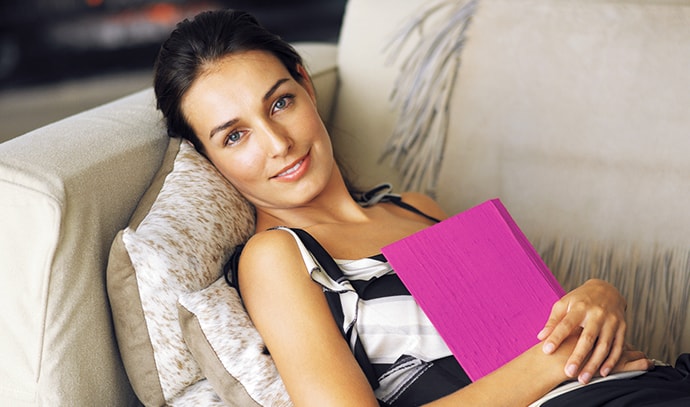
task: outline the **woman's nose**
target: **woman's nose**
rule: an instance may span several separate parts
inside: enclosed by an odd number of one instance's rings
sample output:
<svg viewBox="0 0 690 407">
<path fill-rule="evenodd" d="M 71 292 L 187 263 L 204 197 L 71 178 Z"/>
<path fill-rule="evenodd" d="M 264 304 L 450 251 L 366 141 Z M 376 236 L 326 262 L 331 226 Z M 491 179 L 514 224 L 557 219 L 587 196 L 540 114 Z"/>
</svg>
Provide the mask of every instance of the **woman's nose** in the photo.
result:
<svg viewBox="0 0 690 407">
<path fill-rule="evenodd" d="M 280 126 L 275 124 L 267 124 L 263 126 L 264 128 L 264 134 L 265 146 L 268 156 L 272 157 L 285 155 L 289 151 L 293 144 L 293 142 L 287 131 Z"/>
</svg>

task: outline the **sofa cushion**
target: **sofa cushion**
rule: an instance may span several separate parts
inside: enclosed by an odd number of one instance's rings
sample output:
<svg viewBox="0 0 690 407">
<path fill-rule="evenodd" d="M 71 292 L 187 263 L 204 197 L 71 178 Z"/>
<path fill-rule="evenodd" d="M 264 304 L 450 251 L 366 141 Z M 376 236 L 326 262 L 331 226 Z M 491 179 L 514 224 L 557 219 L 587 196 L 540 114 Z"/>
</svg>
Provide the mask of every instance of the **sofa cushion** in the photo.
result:
<svg viewBox="0 0 690 407">
<path fill-rule="evenodd" d="M 212 165 L 186 142 L 172 139 L 166 159 L 149 189 L 142 199 L 127 228 L 119 233 L 113 244 L 108 269 L 108 292 L 112 308 L 116 335 L 126 370 L 137 396 L 145 405 L 163 405 L 170 402 L 187 387 L 203 379 L 203 375 L 183 339 L 177 316 L 177 300 L 180 295 L 200 290 L 208 286 L 222 274 L 222 268 L 235 246 L 246 239 L 253 231 L 253 209 L 215 169 Z"/>
<path fill-rule="evenodd" d="M 271 357 L 265 351 L 265 345 L 248 316 L 236 290 L 228 285 L 223 277 L 201 291 L 181 295 L 179 301 L 179 317 L 183 335 L 186 342 L 205 375 L 227 405 L 250 406 L 288 406 L 292 405 L 285 388 Z"/>
</svg>

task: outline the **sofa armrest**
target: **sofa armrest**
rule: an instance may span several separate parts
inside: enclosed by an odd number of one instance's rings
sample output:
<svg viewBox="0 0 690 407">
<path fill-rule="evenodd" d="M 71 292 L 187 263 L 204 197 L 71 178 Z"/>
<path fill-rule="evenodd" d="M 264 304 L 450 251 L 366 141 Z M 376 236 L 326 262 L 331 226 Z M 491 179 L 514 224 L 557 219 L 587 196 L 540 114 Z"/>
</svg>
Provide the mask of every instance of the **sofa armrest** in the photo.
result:
<svg viewBox="0 0 690 407">
<path fill-rule="evenodd" d="M 110 246 L 117 231 L 125 226 L 135 206 L 160 164 L 168 141 L 161 118 L 156 111 L 151 90 L 146 90 L 104 106 L 76 115 L 0 144 L 0 306 L 4 310 L 0 316 L 0 400 L 3 405 L 131 405 L 137 403 L 126 377 L 114 338 L 105 286 L 105 272 Z"/>
<path fill-rule="evenodd" d="M 331 116 L 334 101 L 337 89 L 338 78 L 337 63 L 337 48 L 336 44 L 313 42 L 303 42 L 293 44 L 295 48 L 300 54 L 307 69 L 311 76 L 317 95 L 317 99 L 318 109 L 324 122 L 329 123 Z"/>
</svg>

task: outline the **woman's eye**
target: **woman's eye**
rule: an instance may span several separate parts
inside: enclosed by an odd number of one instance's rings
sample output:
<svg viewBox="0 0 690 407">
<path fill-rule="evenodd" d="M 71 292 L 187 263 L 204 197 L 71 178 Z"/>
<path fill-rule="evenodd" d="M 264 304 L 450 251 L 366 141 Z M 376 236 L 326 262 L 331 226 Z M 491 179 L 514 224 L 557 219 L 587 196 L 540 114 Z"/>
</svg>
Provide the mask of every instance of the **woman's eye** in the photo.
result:
<svg viewBox="0 0 690 407">
<path fill-rule="evenodd" d="M 236 131 L 229 133 L 225 140 L 225 145 L 233 145 L 239 142 L 242 137 L 242 136 L 241 132 L 237 131 Z"/>
<path fill-rule="evenodd" d="M 294 98 L 294 96 L 292 95 L 284 95 L 279 98 L 274 104 L 273 109 L 274 111 L 278 111 L 283 110 L 289 106 Z"/>
</svg>

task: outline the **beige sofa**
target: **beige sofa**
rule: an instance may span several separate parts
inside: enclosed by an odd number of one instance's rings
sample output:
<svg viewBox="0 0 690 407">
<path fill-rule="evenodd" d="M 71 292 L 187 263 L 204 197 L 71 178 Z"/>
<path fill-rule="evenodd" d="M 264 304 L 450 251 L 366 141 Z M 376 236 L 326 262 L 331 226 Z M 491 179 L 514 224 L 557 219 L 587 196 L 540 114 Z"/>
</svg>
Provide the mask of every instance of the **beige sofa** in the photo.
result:
<svg viewBox="0 0 690 407">
<path fill-rule="evenodd" d="M 616 284 L 629 300 L 630 338 L 653 357 L 667 360 L 681 351 L 690 351 L 690 324 L 687 313 L 690 297 L 690 184 L 690 114 L 690 2 L 682 0 L 634 1 L 480 0 L 467 29 L 450 98 L 447 139 L 434 192 L 447 212 L 456 212 L 499 196 L 567 289 L 589 277 L 602 277 Z M 0 404 L 14 406 L 117 406 L 138 404 L 124 369 L 114 335 L 105 283 L 109 249 L 117 232 L 124 228 L 161 163 L 168 141 L 149 89 L 25 134 L 0 146 Z M 321 113 L 330 126 L 336 148 L 361 185 L 387 181 L 400 185 L 400 177 L 388 160 L 379 161 L 385 142 L 401 118 L 388 101 L 405 54 L 413 52 L 417 39 L 432 34 L 444 18 L 443 9 L 430 16 L 402 47 L 402 56 L 387 64 L 384 47 L 398 28 L 427 6 L 423 0 L 352 0 L 348 4 L 339 44 L 300 44 L 317 88 Z"/>
</svg>

